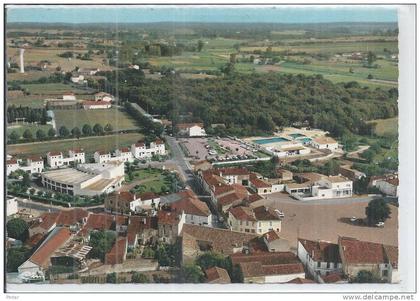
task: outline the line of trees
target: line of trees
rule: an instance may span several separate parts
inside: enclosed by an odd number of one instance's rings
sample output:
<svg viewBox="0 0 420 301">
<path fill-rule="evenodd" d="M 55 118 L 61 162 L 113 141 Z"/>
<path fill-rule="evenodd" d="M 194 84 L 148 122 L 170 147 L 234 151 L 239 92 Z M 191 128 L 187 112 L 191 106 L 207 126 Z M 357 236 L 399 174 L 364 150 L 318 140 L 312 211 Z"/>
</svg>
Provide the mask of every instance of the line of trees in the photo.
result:
<svg viewBox="0 0 420 301">
<path fill-rule="evenodd" d="M 43 125 L 45 125 L 50 119 L 50 117 L 48 117 L 47 110 L 44 108 L 34 108 L 23 106 L 18 106 L 12 105 L 7 107 L 7 121 L 8 123 L 12 123 L 16 121 L 18 119 L 24 118 L 25 122 L 32 123 L 39 123 Z"/>
</svg>

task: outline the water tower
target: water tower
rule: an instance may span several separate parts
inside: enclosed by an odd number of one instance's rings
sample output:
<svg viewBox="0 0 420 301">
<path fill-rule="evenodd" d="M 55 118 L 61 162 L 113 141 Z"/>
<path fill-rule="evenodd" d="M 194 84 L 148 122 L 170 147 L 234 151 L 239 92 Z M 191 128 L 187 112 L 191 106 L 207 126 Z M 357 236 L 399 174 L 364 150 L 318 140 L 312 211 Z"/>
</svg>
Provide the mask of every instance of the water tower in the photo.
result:
<svg viewBox="0 0 420 301">
<path fill-rule="evenodd" d="M 20 48 L 19 50 L 20 62 L 20 73 L 24 73 L 24 53 L 25 49 L 24 48 Z"/>
</svg>

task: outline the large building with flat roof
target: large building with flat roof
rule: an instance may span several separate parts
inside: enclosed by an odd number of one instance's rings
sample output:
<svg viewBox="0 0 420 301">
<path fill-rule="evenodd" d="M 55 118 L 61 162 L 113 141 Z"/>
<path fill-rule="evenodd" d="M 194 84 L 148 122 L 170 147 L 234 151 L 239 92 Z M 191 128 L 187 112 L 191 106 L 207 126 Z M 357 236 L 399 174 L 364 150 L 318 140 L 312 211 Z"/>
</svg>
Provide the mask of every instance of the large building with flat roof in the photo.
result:
<svg viewBox="0 0 420 301">
<path fill-rule="evenodd" d="M 61 193 L 65 193 L 71 195 L 80 195 L 93 196 L 105 193 L 106 194 L 119 190 L 124 179 L 124 162 L 114 161 L 113 162 L 103 163 L 80 164 L 75 168 L 68 168 L 48 171 L 41 174 L 42 178 L 42 184 L 47 188 Z"/>
</svg>

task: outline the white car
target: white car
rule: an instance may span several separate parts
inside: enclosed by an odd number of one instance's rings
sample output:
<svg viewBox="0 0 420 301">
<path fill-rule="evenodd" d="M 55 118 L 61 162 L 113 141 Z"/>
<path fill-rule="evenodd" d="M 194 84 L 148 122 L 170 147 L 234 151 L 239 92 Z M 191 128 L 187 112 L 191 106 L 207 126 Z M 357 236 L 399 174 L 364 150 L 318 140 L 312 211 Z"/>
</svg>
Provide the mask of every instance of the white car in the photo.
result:
<svg viewBox="0 0 420 301">
<path fill-rule="evenodd" d="M 350 219 L 351 222 L 353 222 L 357 221 L 357 218 L 354 216 L 353 215 Z"/>
<path fill-rule="evenodd" d="M 379 222 L 375 225 L 378 227 L 384 227 L 384 222 Z"/>
</svg>

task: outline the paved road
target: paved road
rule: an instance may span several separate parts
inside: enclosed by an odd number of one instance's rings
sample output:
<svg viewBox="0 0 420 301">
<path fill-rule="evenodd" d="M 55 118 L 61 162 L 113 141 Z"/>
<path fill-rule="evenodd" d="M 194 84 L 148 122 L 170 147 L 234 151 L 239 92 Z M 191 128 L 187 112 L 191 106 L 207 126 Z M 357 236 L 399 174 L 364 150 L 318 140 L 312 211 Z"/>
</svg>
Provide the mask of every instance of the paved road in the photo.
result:
<svg viewBox="0 0 420 301">
<path fill-rule="evenodd" d="M 174 137 L 166 136 L 166 140 L 172 152 L 172 159 L 176 165 L 180 167 L 181 176 L 186 183 L 190 186 L 194 180 L 194 177 L 192 172 L 192 168 L 190 164 L 187 159 L 184 155 L 178 143 Z"/>
<path fill-rule="evenodd" d="M 70 210 L 74 208 L 81 208 L 94 212 L 102 212 L 103 210 L 104 205 L 98 205 L 87 207 L 71 207 L 71 208 L 53 205 L 47 204 L 42 203 L 31 200 L 21 198 L 17 198 L 17 200 L 19 208 L 32 209 L 39 211 L 50 212 L 55 212 L 63 210 Z"/>
<path fill-rule="evenodd" d="M 327 199 L 307 201 L 301 201 L 294 199 L 288 195 L 281 193 L 275 193 L 273 194 L 267 195 L 267 202 L 270 203 L 287 203 L 303 205 L 335 205 L 346 204 L 363 203 L 368 202 L 376 198 L 381 198 L 381 195 L 373 196 L 364 195 L 360 196 L 354 196 L 350 198 L 341 198 Z"/>
</svg>

